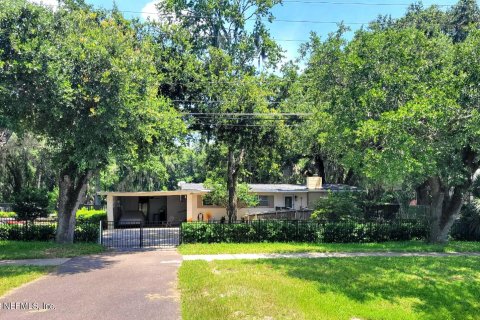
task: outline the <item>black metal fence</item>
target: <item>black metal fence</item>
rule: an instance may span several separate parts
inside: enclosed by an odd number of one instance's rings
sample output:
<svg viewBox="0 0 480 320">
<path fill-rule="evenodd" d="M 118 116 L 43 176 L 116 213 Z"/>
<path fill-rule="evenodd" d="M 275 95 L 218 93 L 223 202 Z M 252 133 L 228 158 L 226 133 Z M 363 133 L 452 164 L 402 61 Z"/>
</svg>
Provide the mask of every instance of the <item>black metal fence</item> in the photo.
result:
<svg viewBox="0 0 480 320">
<path fill-rule="evenodd" d="M 136 221 L 133 221 L 119 225 L 111 221 L 107 222 L 101 222 L 100 226 L 101 230 L 101 244 L 107 247 L 116 248 L 137 248 L 150 247 L 163 248 L 176 246 L 180 244 L 181 240 L 181 232 L 180 228 L 181 222 L 173 223 L 174 222 L 164 223 L 152 223 Z"/>
<path fill-rule="evenodd" d="M 8 212 L 12 211 L 12 208 L 13 204 L 11 203 L 0 203 L 0 211 L 7 212 Z"/>
<path fill-rule="evenodd" d="M 267 220 L 239 221 L 231 223 L 209 222 L 182 222 L 165 224 L 151 223 L 131 222 L 127 224 L 119 225 L 112 222 L 77 222 L 75 229 L 75 242 L 99 242 L 107 247 L 118 248 L 136 248 L 151 247 L 160 248 L 173 247 L 183 243 L 204 243 L 229 242 L 234 243 L 257 242 L 330 242 L 349 243 L 421 240 L 426 239 L 428 232 L 428 222 L 423 219 L 399 219 L 390 221 L 382 220 L 330 221 L 322 220 Z M 38 219 L 34 221 L 21 221 L 11 218 L 0 218 L 0 240 L 43 241 L 49 241 L 54 239 L 58 221 L 50 219 Z M 480 235 L 458 222 L 452 228 L 451 237 L 456 240 L 480 241 Z"/>
<path fill-rule="evenodd" d="M 104 204 L 97 205 L 93 204 L 80 204 L 79 207 L 79 209 L 96 210 L 106 210 L 106 205 Z"/>
<path fill-rule="evenodd" d="M 270 212 L 257 213 L 253 213 L 246 216 L 246 220 L 252 221 L 257 220 L 309 220 L 314 210 L 303 209 L 301 210 L 278 210 Z"/>
<path fill-rule="evenodd" d="M 38 241 L 49 241 L 55 239 L 55 237 L 57 226 L 57 221 L 53 219 L 39 219 L 32 221 L 18 220 L 14 218 L 0 218 L 0 240 Z M 77 222 L 74 234 L 74 241 L 79 242 L 98 242 L 99 236 L 99 227 L 98 223 L 86 222 Z"/>
<path fill-rule="evenodd" d="M 201 243 L 234 242 L 238 243 L 247 242 L 368 242 L 403 241 L 425 239 L 428 233 L 428 228 L 426 222 L 422 220 L 415 220 L 406 219 L 390 221 L 370 220 L 344 221 L 336 221 L 314 220 L 307 221 L 293 220 L 259 220 L 229 223 L 207 222 L 191 222 L 182 224 L 181 230 L 182 243 Z"/>
</svg>

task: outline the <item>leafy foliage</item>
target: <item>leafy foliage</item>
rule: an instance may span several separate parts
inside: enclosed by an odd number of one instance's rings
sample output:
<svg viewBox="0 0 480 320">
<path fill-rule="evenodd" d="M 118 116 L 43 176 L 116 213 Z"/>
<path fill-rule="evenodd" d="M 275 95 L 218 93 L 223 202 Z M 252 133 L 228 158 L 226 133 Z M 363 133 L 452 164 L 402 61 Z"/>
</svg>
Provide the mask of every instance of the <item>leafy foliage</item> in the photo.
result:
<svg viewBox="0 0 480 320">
<path fill-rule="evenodd" d="M 329 192 L 326 198 L 320 198 L 315 205 L 315 210 L 312 215 L 312 219 L 345 220 L 359 218 L 363 212 L 363 202 L 360 195 L 352 192 Z"/>
<path fill-rule="evenodd" d="M 35 223 L 9 224 L 0 224 L 0 240 L 29 241 L 51 241 L 55 239 L 56 229 L 57 226 L 55 222 L 50 221 L 50 222 Z M 75 228 L 75 235 L 74 242 L 98 242 L 99 228 L 97 223 L 78 223 Z"/>
<path fill-rule="evenodd" d="M 158 96 L 158 80 L 161 76 L 155 67 L 155 46 L 151 37 L 143 33 L 143 28 L 134 22 L 126 20 L 118 13 L 92 9 L 81 1 L 67 1 L 55 11 L 22 0 L 8 1 L 0 13 L 1 34 L 0 39 L 2 46 L 0 57 L 2 72 L 0 76 L 0 103 L 3 107 L 0 117 L 5 118 L 13 130 L 20 133 L 29 132 L 42 137 L 50 148 L 55 171 L 59 177 L 59 231 L 56 238 L 60 242 L 70 242 L 74 239 L 70 216 L 76 212 L 76 204 L 84 197 L 87 183 L 94 173 L 106 168 L 114 160 L 161 175 L 166 171 L 160 160 L 181 136 L 184 126 L 176 111 L 163 96 Z"/>
<path fill-rule="evenodd" d="M 318 143 L 338 162 L 362 176 L 365 185 L 379 185 L 387 189 L 399 189 L 409 185 L 413 190 L 426 185 L 431 195 L 431 242 L 446 242 L 449 230 L 459 212 L 465 194 L 471 185 L 473 174 L 479 167 L 478 155 L 480 151 L 479 121 L 478 112 L 478 51 L 480 35 L 477 14 L 478 8 L 474 1 L 463 0 L 448 13 L 445 20 L 435 21 L 436 10 L 424 11 L 420 8 L 412 8 L 406 17 L 392 22 L 377 21 L 370 28 L 358 31 L 350 42 L 342 36 L 346 30 L 342 25 L 323 42 L 314 35 L 305 49 L 308 58 L 305 72 L 300 78 L 306 98 L 315 108 Z M 446 25 L 451 22 L 456 26 L 451 33 Z M 437 28 L 434 23 L 442 23 Z"/>
<path fill-rule="evenodd" d="M 206 243 L 229 242 L 235 243 L 252 242 L 343 242 L 371 242 L 402 241 L 418 239 L 425 239 L 427 235 L 427 227 L 422 221 L 414 220 L 387 222 L 374 222 L 362 221 L 339 222 L 291 221 L 253 221 L 249 223 L 234 223 L 230 224 L 194 222 L 182 224 L 182 242 L 187 243 Z"/>
<path fill-rule="evenodd" d="M 0 218 L 15 218 L 17 216 L 15 212 L 6 212 L 0 211 Z"/>
<path fill-rule="evenodd" d="M 79 209 L 76 214 L 76 218 L 78 222 L 84 222 L 88 223 L 97 224 L 101 221 L 107 221 L 107 214 L 105 210 L 97 210 Z"/>
<path fill-rule="evenodd" d="M 480 241 L 480 199 L 475 199 L 474 201 L 465 205 L 462 209 L 460 218 L 453 227 L 451 236 L 457 240 L 461 240 Z"/>
<path fill-rule="evenodd" d="M 39 189 L 33 189 L 29 188 L 23 190 L 15 196 L 14 203 L 12 207 L 13 211 L 17 214 L 17 218 L 20 220 L 24 220 L 33 221 L 40 217 L 47 217 L 48 213 L 49 203 L 49 199 L 48 194 L 45 190 Z"/>
<path fill-rule="evenodd" d="M 219 179 L 210 178 L 205 181 L 204 186 L 211 191 L 203 197 L 206 199 L 206 200 L 214 204 L 225 208 L 228 204 L 228 194 L 226 184 L 225 182 Z M 237 192 L 238 196 L 238 204 L 240 208 L 255 207 L 258 203 L 258 198 L 255 194 L 251 193 L 249 186 L 245 183 L 239 183 Z"/>
<path fill-rule="evenodd" d="M 55 184 L 55 173 L 51 160 L 50 151 L 43 140 L 35 138 L 32 134 L 27 134 L 20 136 L 13 134 L 6 144 L 0 148 L 0 202 L 12 202 L 15 194 L 20 192 L 23 188 L 43 188 L 48 190 L 52 190 Z"/>
</svg>

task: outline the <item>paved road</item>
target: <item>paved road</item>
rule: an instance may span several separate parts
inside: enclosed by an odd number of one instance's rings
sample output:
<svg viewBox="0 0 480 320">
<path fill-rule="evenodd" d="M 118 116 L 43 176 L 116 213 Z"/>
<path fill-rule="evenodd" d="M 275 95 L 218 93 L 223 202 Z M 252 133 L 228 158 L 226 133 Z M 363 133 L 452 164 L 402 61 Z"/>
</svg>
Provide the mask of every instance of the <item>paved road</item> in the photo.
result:
<svg viewBox="0 0 480 320">
<path fill-rule="evenodd" d="M 15 290 L 0 299 L 0 320 L 39 319 L 57 320 L 98 319 L 166 319 L 180 319 L 180 297 L 177 288 L 177 271 L 182 258 L 175 250 L 162 251 L 158 250 L 146 251 L 118 252 L 74 258 L 59 266 L 55 272 Z M 20 310 L 28 305 L 16 305 L 16 310 L 5 310 L 5 307 L 12 306 L 12 303 L 26 303 L 30 303 L 30 310 Z"/>
</svg>

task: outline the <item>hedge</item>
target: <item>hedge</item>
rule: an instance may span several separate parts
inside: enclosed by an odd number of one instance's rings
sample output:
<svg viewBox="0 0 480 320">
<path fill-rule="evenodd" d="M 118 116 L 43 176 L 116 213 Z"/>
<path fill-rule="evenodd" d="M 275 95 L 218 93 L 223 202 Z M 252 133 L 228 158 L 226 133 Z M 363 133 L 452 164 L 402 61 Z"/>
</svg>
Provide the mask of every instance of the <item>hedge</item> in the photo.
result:
<svg viewBox="0 0 480 320">
<path fill-rule="evenodd" d="M 264 221 L 225 223 L 188 222 L 182 224 L 182 243 L 206 243 L 233 242 L 237 243 L 248 242 L 323 242 L 330 243 L 335 242 L 342 243 L 355 242 L 359 243 L 366 242 L 403 241 L 425 239 L 428 233 L 428 228 L 424 222 L 412 220 L 406 220 L 390 222 L 368 221 L 340 221 L 336 222 L 316 221 Z"/>
<path fill-rule="evenodd" d="M 38 241 L 49 241 L 55 239 L 56 226 L 56 222 L 46 223 L 43 221 L 40 223 L 33 223 L 20 222 L 17 224 L 0 224 L 0 240 Z M 77 223 L 75 228 L 74 241 L 77 242 L 98 242 L 99 230 L 98 224 L 90 223 Z"/>
<path fill-rule="evenodd" d="M 101 221 L 107 221 L 107 214 L 105 210 L 91 210 L 83 208 L 84 209 L 79 209 L 76 214 L 76 218 L 78 222 L 84 222 L 97 223 L 97 224 Z"/>
<path fill-rule="evenodd" d="M 17 216 L 15 212 L 6 212 L 0 211 L 0 218 L 15 218 Z"/>
</svg>

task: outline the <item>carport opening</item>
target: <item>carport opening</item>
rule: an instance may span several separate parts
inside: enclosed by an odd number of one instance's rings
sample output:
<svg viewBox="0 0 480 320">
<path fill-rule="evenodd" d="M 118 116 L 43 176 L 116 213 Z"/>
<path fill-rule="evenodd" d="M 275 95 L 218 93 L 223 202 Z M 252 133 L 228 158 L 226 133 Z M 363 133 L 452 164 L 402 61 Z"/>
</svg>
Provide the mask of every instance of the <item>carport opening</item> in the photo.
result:
<svg viewBox="0 0 480 320">
<path fill-rule="evenodd" d="M 187 200 L 185 195 L 173 195 L 171 196 L 121 196 L 115 197 L 114 205 L 114 221 L 117 226 L 123 226 L 141 224 L 153 226 L 157 225 L 160 226 L 164 225 L 171 226 L 178 225 L 182 222 L 186 221 L 187 217 Z"/>
</svg>

